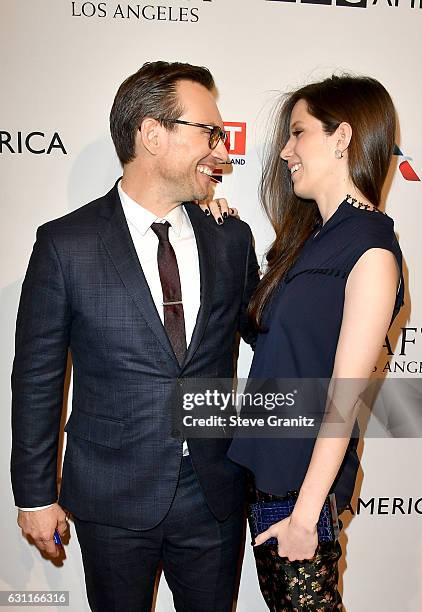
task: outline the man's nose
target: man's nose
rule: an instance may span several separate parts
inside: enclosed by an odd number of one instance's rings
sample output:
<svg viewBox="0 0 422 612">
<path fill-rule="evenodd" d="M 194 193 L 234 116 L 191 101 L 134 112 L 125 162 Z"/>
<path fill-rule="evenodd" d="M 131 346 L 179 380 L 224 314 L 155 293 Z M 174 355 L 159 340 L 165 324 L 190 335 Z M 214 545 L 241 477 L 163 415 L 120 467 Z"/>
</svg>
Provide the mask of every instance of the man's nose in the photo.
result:
<svg viewBox="0 0 422 612">
<path fill-rule="evenodd" d="M 212 150 L 212 154 L 214 158 L 218 159 L 220 163 L 225 163 L 229 161 L 229 155 L 226 147 L 224 142 L 220 139 L 218 142 L 217 146 Z"/>
</svg>

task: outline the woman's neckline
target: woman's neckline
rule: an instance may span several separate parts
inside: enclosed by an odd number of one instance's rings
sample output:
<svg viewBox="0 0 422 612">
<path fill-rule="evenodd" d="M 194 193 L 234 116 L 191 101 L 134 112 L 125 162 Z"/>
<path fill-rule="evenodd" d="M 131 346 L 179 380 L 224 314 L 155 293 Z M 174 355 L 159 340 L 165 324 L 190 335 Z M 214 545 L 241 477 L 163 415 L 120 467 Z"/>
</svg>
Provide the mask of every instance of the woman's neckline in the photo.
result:
<svg viewBox="0 0 422 612">
<path fill-rule="evenodd" d="M 353 198 L 349 195 L 347 195 L 338 206 L 331 216 L 327 220 L 324 224 L 320 224 L 316 232 L 311 233 L 312 239 L 317 239 L 325 229 L 332 221 L 337 216 L 340 211 L 345 209 L 350 210 L 355 209 L 359 214 L 368 215 L 378 215 L 384 218 L 390 219 L 387 214 L 375 207 L 371 209 L 369 206 L 362 203 Z"/>
</svg>

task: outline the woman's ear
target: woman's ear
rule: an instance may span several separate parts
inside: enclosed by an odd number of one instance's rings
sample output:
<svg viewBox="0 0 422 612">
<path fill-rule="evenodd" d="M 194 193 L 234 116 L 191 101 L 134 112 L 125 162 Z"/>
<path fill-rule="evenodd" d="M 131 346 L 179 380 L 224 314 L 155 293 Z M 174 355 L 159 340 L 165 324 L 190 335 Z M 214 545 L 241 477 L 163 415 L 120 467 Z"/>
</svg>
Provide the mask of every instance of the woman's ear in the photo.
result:
<svg viewBox="0 0 422 612">
<path fill-rule="evenodd" d="M 352 129 L 349 123 L 345 122 L 341 122 L 336 131 L 336 148 L 344 153 L 344 152 L 348 147 L 350 143 L 352 136 Z"/>
</svg>

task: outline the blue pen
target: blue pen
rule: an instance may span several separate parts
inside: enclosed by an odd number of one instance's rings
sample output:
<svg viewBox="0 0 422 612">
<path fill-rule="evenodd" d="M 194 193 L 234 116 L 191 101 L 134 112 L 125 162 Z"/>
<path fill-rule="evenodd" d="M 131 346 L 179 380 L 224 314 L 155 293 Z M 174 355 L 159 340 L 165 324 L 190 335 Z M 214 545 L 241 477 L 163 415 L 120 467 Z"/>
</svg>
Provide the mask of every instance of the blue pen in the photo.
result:
<svg viewBox="0 0 422 612">
<path fill-rule="evenodd" d="M 56 529 L 53 536 L 54 540 L 54 541 L 56 545 L 62 546 L 62 542 L 59 534 Z"/>
</svg>

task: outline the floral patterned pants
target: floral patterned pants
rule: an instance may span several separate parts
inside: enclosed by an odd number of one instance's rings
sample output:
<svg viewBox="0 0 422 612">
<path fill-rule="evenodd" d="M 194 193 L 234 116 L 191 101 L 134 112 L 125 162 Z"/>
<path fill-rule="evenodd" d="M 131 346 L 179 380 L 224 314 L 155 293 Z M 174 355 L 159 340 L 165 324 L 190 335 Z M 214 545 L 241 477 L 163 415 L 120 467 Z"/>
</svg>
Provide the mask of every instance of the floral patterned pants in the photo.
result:
<svg viewBox="0 0 422 612">
<path fill-rule="evenodd" d="M 341 597 L 338 590 L 338 561 L 341 555 L 341 550 L 339 542 L 319 543 L 315 556 L 307 561 L 292 561 L 278 556 L 277 545 L 264 545 L 254 548 L 254 552 L 261 591 L 269 609 L 273 612 L 318 612 L 339 611 L 343 610 Z"/>
<path fill-rule="evenodd" d="M 270 612 L 331 612 L 343 610 L 342 602 L 338 587 L 338 562 L 342 553 L 339 541 L 319 543 L 313 559 L 301 561 L 292 561 L 278 556 L 277 545 L 270 545 L 264 544 L 254 548 L 254 552 L 260 588 Z M 255 489 L 250 496 L 250 501 L 271 501 L 278 498 L 274 496 Z"/>
</svg>

